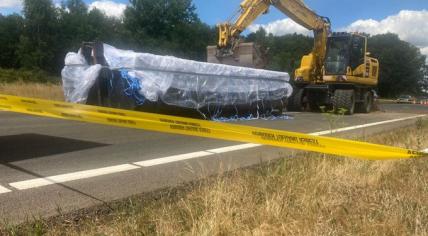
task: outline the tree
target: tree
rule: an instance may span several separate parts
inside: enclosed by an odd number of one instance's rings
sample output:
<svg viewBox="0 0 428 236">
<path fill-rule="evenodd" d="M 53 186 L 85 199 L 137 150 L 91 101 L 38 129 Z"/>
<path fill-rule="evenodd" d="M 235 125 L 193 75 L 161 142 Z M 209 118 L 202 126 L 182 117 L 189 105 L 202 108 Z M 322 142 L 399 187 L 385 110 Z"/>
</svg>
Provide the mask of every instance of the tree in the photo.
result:
<svg viewBox="0 0 428 236">
<path fill-rule="evenodd" d="M 87 41 L 92 41 L 97 40 L 102 41 L 108 43 L 115 41 L 115 39 L 120 38 L 119 31 L 121 27 L 122 23 L 118 20 L 114 18 L 107 17 L 104 13 L 97 9 L 93 9 L 88 13 L 87 18 L 87 22 L 86 34 L 81 38 Z"/>
<path fill-rule="evenodd" d="M 267 39 L 268 35 L 266 30 L 262 27 L 258 27 L 260 28 L 254 33 L 249 34 L 245 39 L 245 40 L 250 42 L 254 42 L 261 45 L 268 45 Z"/>
<path fill-rule="evenodd" d="M 7 16 L 2 16 L 0 13 L 0 67 L 9 68 L 19 68 L 19 62 L 17 54 L 18 47 L 18 43 L 21 35 L 23 31 L 24 23 L 24 19 L 20 15 L 16 14 L 11 15 Z"/>
<path fill-rule="evenodd" d="M 191 1 L 192 0 L 131 0 L 131 6 L 128 7 L 125 12 L 125 23 L 129 29 L 130 29 L 134 32 L 147 34 L 149 36 L 157 38 L 163 38 L 171 40 L 171 33 L 179 26 L 193 23 L 199 21 L 199 20 L 195 12 L 195 8 Z"/>
<path fill-rule="evenodd" d="M 79 47 L 82 40 L 84 40 L 86 32 L 88 27 L 87 20 L 88 9 L 85 3 L 81 0 L 68 0 L 63 2 L 62 3 L 62 7 L 58 10 L 59 12 L 58 23 L 59 27 L 57 34 L 57 43 L 61 45 L 60 49 L 57 54 L 57 64 L 62 65 L 63 58 L 65 54 L 69 51 L 76 51 Z"/>
<path fill-rule="evenodd" d="M 77 16 L 82 16 L 87 14 L 88 8 L 85 3 L 81 0 L 68 0 L 64 3 L 63 4 L 63 8 L 66 8 L 70 14 Z"/>
<path fill-rule="evenodd" d="M 57 26 L 57 13 L 51 1 L 52 0 L 25 0 L 24 3 L 23 13 L 25 18 L 24 23 L 25 24 L 23 34 L 20 39 L 20 44 L 18 52 L 20 63 L 23 67 L 30 68 L 38 68 L 53 71 L 52 68 L 55 65 L 54 60 L 55 51 L 58 44 L 56 40 Z"/>
<path fill-rule="evenodd" d="M 294 71 L 300 66 L 301 58 L 305 55 L 311 52 L 313 45 L 313 39 L 314 38 L 298 34 L 290 34 L 282 36 L 274 36 L 271 34 L 267 35 L 266 31 L 261 27 L 259 30 L 254 33 L 248 35 L 245 41 L 254 42 L 260 45 L 268 50 L 267 59 L 268 62 L 267 69 L 282 71 L 285 71 L 289 73 L 292 78 L 294 75 Z"/>
<path fill-rule="evenodd" d="M 394 34 L 389 33 L 387 34 L 377 35 L 369 38 L 368 47 L 373 57 L 378 58 L 379 62 L 380 62 L 379 81 L 378 87 L 380 96 L 387 97 L 395 97 L 401 94 L 412 94 L 416 95 L 421 93 L 421 83 L 424 79 L 423 72 L 423 68 L 425 65 L 425 56 L 422 55 L 417 47 L 407 42 L 400 40 L 398 36 Z"/>
<path fill-rule="evenodd" d="M 195 8 L 191 0 L 130 0 L 131 4 L 125 11 L 124 23 L 127 30 L 133 34 L 133 43 L 135 48 L 144 51 L 160 54 L 171 54 L 182 57 L 201 60 L 206 51 L 206 47 L 209 43 L 213 43 L 214 32 L 212 28 L 202 23 L 195 12 Z"/>
</svg>

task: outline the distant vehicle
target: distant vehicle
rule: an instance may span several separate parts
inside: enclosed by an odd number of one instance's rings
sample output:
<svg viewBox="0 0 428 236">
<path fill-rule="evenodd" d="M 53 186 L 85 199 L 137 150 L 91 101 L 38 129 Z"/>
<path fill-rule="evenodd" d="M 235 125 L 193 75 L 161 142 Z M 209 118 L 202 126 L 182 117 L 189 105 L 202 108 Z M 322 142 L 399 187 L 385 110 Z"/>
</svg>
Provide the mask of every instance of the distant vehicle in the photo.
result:
<svg viewBox="0 0 428 236">
<path fill-rule="evenodd" d="M 396 101 L 396 103 L 406 103 L 411 104 L 416 103 L 416 99 L 413 97 L 409 95 L 401 95 L 401 97 L 400 95 Z"/>
<path fill-rule="evenodd" d="M 417 102 L 419 103 L 428 102 L 428 97 L 426 96 L 421 96 L 423 97 L 419 97 Z"/>
</svg>

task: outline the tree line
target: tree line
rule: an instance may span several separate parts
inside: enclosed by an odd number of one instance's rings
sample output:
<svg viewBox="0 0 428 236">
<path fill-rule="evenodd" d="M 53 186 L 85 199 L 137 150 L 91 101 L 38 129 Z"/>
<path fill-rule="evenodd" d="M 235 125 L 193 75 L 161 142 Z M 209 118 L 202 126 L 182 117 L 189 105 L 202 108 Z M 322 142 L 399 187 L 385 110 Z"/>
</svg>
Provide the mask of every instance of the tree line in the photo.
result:
<svg viewBox="0 0 428 236">
<path fill-rule="evenodd" d="M 120 48 L 163 55 L 172 55 L 183 58 L 202 61 L 206 60 L 206 46 L 216 44 L 217 32 L 215 27 L 203 23 L 197 14 L 196 9 L 191 0 L 131 0 L 121 19 L 106 16 L 103 12 L 97 9 L 89 10 L 87 5 L 81 0 L 64 0 L 60 7 L 56 7 L 51 0 L 24 0 L 22 14 L 0 15 L 0 68 L 7 69 L 22 69 L 46 72 L 50 74 L 58 75 L 63 65 L 64 58 L 67 52 L 77 50 L 82 42 L 98 40 Z M 369 36 L 369 49 L 373 56 L 378 58 L 381 64 L 380 73 L 379 95 L 391 97 L 404 93 L 419 94 L 423 88 L 428 89 L 427 77 L 423 75 L 428 73 L 425 64 L 425 58 L 416 47 L 399 39 L 397 35 L 391 34 Z M 314 38 L 296 34 L 281 36 L 274 36 L 261 29 L 244 37 L 246 41 L 256 42 L 269 49 L 268 54 L 268 69 L 286 71 L 292 74 L 299 65 L 301 57 L 311 51 Z"/>
<path fill-rule="evenodd" d="M 56 7 L 51 0 L 24 0 L 22 14 L 15 14 L 6 16 L 0 15 L 0 67 L 9 68 L 41 69 L 53 73 L 58 73 L 62 67 L 65 54 L 70 51 L 76 51 L 82 42 L 98 40 L 119 47 L 160 54 L 170 54 L 189 59 L 202 60 L 206 57 L 205 52 L 206 45 L 214 43 L 215 29 L 202 22 L 198 17 L 194 6 L 191 0 L 132 0 L 130 6 L 125 10 L 123 18 L 119 19 L 106 16 L 103 12 L 97 9 L 88 10 L 88 6 L 81 0 L 69 0 L 63 1 L 61 7 Z"/>
</svg>

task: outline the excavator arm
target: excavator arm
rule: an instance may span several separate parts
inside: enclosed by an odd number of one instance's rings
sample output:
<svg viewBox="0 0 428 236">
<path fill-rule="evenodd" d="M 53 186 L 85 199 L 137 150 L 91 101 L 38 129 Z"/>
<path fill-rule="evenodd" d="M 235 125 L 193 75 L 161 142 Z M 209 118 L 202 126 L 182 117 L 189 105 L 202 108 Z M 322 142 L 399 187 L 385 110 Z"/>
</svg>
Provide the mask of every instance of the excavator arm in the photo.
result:
<svg viewBox="0 0 428 236">
<path fill-rule="evenodd" d="M 233 24 L 229 22 L 223 23 L 218 25 L 219 35 L 218 48 L 223 52 L 223 56 L 230 55 L 235 48 L 239 42 L 239 38 L 241 33 L 249 26 L 262 14 L 266 13 L 269 9 L 270 5 L 269 1 L 263 0 L 245 0 L 240 4 L 241 10 L 241 14 Z"/>
<path fill-rule="evenodd" d="M 329 19 L 318 15 L 310 9 L 300 0 L 245 0 L 240 4 L 241 11 L 239 16 L 234 23 L 227 22 L 219 25 L 219 36 L 217 57 L 226 57 L 231 56 L 238 45 L 240 33 L 242 32 L 258 18 L 261 14 L 266 13 L 271 5 L 278 9 L 297 23 L 314 32 L 314 46 L 311 53 L 302 59 L 301 67 L 296 72 L 296 78 L 305 81 L 314 81 L 322 79 L 321 69 L 325 58 L 326 51 L 327 39 L 330 33 L 330 23 Z"/>
</svg>

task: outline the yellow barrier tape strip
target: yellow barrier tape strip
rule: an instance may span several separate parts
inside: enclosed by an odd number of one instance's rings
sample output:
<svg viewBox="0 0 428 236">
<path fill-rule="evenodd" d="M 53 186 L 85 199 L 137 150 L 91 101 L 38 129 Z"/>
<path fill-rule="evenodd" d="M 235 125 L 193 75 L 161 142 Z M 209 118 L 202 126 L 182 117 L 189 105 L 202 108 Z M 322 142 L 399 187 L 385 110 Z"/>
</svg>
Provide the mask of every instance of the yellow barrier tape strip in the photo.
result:
<svg viewBox="0 0 428 236">
<path fill-rule="evenodd" d="M 102 107 L 68 103 L 62 102 L 5 95 L 0 95 L 0 110 L 15 112 L 33 115 L 55 118 L 79 121 L 154 131 L 169 133 L 195 136 L 233 141 L 263 144 L 273 146 L 282 147 L 342 156 L 347 156 L 361 159 L 374 160 L 401 159 L 422 157 L 428 154 L 413 150 L 349 140 L 327 137 L 322 137 L 293 132 L 217 122 L 194 119 L 149 113 Z"/>
</svg>

